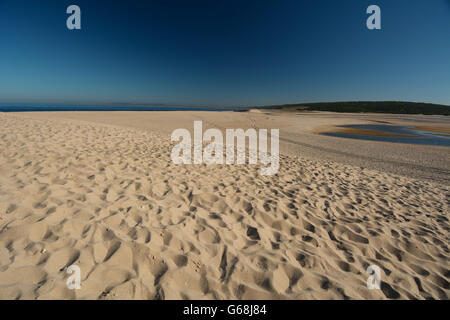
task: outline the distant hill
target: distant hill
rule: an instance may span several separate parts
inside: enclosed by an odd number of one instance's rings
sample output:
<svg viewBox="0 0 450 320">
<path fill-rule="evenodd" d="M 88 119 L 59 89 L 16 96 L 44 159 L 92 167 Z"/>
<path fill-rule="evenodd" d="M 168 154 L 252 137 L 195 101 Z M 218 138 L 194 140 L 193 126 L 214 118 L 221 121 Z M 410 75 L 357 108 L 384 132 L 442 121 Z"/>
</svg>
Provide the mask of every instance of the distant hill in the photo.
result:
<svg viewBox="0 0 450 320">
<path fill-rule="evenodd" d="M 368 113 L 380 113 L 403 114 L 413 114 L 436 115 L 443 115 L 450 116 L 450 105 L 445 105 L 426 103 L 409 102 L 393 101 L 381 101 L 377 102 L 373 101 L 356 101 L 354 102 L 338 102 L 316 103 L 307 103 L 273 106 L 273 108 L 280 109 L 287 111 L 323 111 L 355 113 L 359 113 L 363 112 Z"/>
</svg>

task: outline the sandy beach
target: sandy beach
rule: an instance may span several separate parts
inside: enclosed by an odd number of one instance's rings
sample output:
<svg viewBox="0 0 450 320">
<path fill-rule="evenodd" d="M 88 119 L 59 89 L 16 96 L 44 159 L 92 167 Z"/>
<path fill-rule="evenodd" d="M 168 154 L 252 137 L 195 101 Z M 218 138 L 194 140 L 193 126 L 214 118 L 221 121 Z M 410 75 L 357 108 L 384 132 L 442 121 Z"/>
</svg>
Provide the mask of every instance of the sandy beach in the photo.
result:
<svg viewBox="0 0 450 320">
<path fill-rule="evenodd" d="M 255 112 L 66 112 L 0 113 L 0 299 L 448 299 L 450 292 L 449 212 L 450 194 L 450 148 L 338 138 L 317 134 L 339 125 L 384 123 L 449 129 L 450 121 L 441 117 L 360 114 L 308 113 L 287 113 L 267 110 Z M 280 170 L 274 177 L 259 175 L 260 165 L 177 165 L 172 163 L 170 133 L 177 128 L 192 129 L 194 120 L 202 120 L 205 128 L 280 128 Z M 81 271 L 81 290 L 69 290 L 66 285 L 69 265 L 78 265 Z M 369 290 L 366 285 L 370 264 L 381 268 L 381 290 Z"/>
</svg>

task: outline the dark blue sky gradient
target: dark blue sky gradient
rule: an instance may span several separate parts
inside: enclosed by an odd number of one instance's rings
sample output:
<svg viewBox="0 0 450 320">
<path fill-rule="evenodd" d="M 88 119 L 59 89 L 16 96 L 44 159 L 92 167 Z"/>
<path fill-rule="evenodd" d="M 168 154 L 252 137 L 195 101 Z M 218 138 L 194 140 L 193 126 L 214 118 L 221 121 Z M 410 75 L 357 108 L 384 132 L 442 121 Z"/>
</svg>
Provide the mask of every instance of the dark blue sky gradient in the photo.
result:
<svg viewBox="0 0 450 320">
<path fill-rule="evenodd" d="M 349 0 L 329 1 L 239 0 L 178 1 L 58 0 L 0 0 L 0 103 L 75 103 L 98 104 L 127 103 L 157 103 L 191 105 L 266 105 L 300 102 L 358 100 L 405 100 L 450 104 L 450 0 Z M 66 7 L 71 4 L 80 5 L 82 13 L 82 30 L 72 32 L 66 28 Z M 366 8 L 371 4 L 378 4 L 382 11 L 382 30 L 372 32 L 366 28 Z"/>
</svg>

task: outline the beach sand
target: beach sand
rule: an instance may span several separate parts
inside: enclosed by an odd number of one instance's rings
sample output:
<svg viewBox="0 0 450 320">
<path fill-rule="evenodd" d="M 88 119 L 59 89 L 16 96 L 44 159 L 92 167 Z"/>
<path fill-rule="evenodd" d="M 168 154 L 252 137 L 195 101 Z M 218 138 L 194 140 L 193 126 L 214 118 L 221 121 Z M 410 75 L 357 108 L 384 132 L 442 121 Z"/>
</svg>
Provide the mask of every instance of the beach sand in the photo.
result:
<svg viewBox="0 0 450 320">
<path fill-rule="evenodd" d="M 318 131 L 338 125 L 373 123 L 377 121 L 448 128 L 448 121 L 417 116 L 403 119 L 390 115 L 342 115 L 327 113 L 288 113 L 268 111 L 264 112 L 54 112 L 0 114 L 0 299 L 448 299 L 450 292 L 449 232 L 450 172 L 450 148 L 361 141 L 318 135 Z M 192 129 L 194 120 L 202 120 L 205 128 L 280 128 L 280 169 L 276 176 L 260 176 L 260 165 L 175 165 L 170 158 L 171 148 L 170 133 L 177 128 Z M 69 276 L 65 269 L 75 264 L 81 269 L 81 290 L 69 290 L 65 284 Z M 370 264 L 381 267 L 381 290 L 369 290 L 366 285 Z"/>
</svg>

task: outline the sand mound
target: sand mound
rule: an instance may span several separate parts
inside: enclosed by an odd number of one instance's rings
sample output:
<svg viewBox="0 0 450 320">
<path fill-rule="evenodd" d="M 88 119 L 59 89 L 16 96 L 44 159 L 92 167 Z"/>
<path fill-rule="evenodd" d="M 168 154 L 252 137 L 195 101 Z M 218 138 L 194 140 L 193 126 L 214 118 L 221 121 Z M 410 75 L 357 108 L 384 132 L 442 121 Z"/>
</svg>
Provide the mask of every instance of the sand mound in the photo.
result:
<svg viewBox="0 0 450 320">
<path fill-rule="evenodd" d="M 264 113 L 264 111 L 260 109 L 251 109 L 247 112 L 260 114 Z"/>
</svg>

